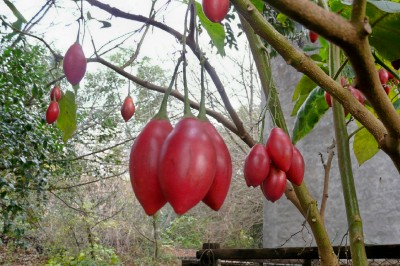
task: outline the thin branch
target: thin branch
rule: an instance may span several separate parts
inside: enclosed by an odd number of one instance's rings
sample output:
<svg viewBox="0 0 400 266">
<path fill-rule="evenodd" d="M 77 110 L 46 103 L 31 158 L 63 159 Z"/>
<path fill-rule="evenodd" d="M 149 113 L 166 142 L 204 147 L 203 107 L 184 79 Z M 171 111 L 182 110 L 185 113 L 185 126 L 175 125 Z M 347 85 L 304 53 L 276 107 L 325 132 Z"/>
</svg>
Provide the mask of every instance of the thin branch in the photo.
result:
<svg viewBox="0 0 400 266">
<path fill-rule="evenodd" d="M 249 145 L 254 145 L 254 141 L 250 135 L 246 130 L 243 125 L 243 123 L 233 107 L 226 92 L 224 87 L 215 70 L 209 62 L 210 61 L 206 60 L 204 66 L 213 81 L 230 116 L 236 128 L 235 133 L 244 141 Z M 125 12 L 121 10 L 102 3 L 96 0 L 87 0 L 88 3 L 101 9 L 115 16 L 127 19 L 150 24 L 172 35 L 179 41 L 183 41 L 183 35 L 177 31 L 166 25 L 162 23 L 146 17 Z M 190 39 L 186 39 L 186 44 L 192 51 L 199 60 L 203 59 L 202 58 L 202 52 L 197 49 L 197 44 Z"/>
<path fill-rule="evenodd" d="M 120 176 L 128 172 L 127 171 L 126 169 L 125 171 L 113 175 L 98 179 L 86 182 L 73 185 L 64 187 L 51 187 L 48 189 L 49 191 L 60 190 L 67 190 L 69 189 L 78 187 L 83 186 L 94 183 L 102 181 L 116 177 Z"/>
<path fill-rule="evenodd" d="M 327 200 L 329 195 L 328 196 L 329 184 L 329 180 L 331 165 L 334 156 L 335 140 L 333 140 L 333 143 L 328 148 L 328 155 L 327 162 L 325 163 L 322 155 L 320 152 L 321 161 L 324 168 L 324 181 L 323 194 L 321 202 L 320 213 L 323 224 L 325 220 L 325 213 Z"/>
<path fill-rule="evenodd" d="M 114 148 L 122 145 L 135 139 L 136 138 L 131 138 L 116 144 L 99 150 L 86 154 L 70 159 L 54 160 L 49 162 L 59 162 L 68 161 L 70 162 L 82 159 L 89 156 L 99 153 L 101 153 Z"/>
</svg>

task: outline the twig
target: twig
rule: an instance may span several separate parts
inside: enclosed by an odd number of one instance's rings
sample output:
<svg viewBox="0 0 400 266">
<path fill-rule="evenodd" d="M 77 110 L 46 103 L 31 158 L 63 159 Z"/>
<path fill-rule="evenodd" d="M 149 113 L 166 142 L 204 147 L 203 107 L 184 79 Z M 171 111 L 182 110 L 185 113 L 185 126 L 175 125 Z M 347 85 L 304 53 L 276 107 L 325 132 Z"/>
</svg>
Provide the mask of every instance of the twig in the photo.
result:
<svg viewBox="0 0 400 266">
<path fill-rule="evenodd" d="M 328 198 L 329 180 L 331 165 L 333 159 L 334 153 L 335 144 L 335 140 L 333 140 L 332 144 L 328 148 L 328 155 L 327 162 L 325 163 L 322 155 L 320 152 L 321 161 L 323 165 L 324 169 L 324 183 L 323 194 L 321 202 L 320 213 L 323 224 L 325 220 L 325 213 L 327 200 Z"/>
</svg>

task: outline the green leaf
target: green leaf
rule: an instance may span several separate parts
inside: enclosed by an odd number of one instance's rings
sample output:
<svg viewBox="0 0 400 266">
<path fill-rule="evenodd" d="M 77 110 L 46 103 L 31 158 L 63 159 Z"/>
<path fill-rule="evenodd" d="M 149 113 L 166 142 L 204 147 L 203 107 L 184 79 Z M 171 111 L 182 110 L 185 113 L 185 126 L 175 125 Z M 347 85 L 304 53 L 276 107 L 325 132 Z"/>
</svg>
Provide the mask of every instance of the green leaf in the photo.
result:
<svg viewBox="0 0 400 266">
<path fill-rule="evenodd" d="M 296 101 L 295 105 L 292 111 L 291 116 L 295 116 L 297 113 L 299 109 L 303 104 L 306 99 L 312 90 L 316 87 L 317 87 L 317 84 L 311 80 L 308 76 L 304 75 L 303 75 L 296 87 L 293 94 L 292 99 L 293 102 Z"/>
<path fill-rule="evenodd" d="M 251 0 L 252 4 L 256 7 L 259 12 L 262 12 L 264 8 L 264 1 L 262 0 Z"/>
<path fill-rule="evenodd" d="M 106 21 L 100 20 L 98 20 L 99 22 L 103 24 L 104 25 L 100 28 L 106 28 L 111 27 L 111 23 Z"/>
<path fill-rule="evenodd" d="M 60 114 L 57 120 L 57 125 L 63 132 L 63 141 L 66 142 L 72 135 L 76 128 L 77 121 L 76 120 L 76 116 L 77 106 L 75 102 L 75 94 L 71 91 L 67 91 L 62 97 L 58 103 L 59 103 L 60 110 Z"/>
<path fill-rule="evenodd" d="M 222 24 L 218 23 L 214 23 L 209 20 L 208 19 L 205 15 L 203 11 L 202 7 L 200 3 L 196 2 L 196 8 L 197 14 L 201 23 L 206 30 L 210 37 L 214 45 L 216 46 L 218 53 L 224 56 L 225 54 L 224 46 L 225 42 L 225 32 L 224 27 Z"/>
<path fill-rule="evenodd" d="M 324 98 L 324 90 L 319 87 L 313 89 L 302 105 L 297 114 L 294 127 L 292 136 L 292 140 L 294 144 L 307 135 L 313 129 L 320 119 L 325 113 L 329 108 Z"/>
<path fill-rule="evenodd" d="M 367 6 L 366 14 L 373 29 L 372 33 L 369 37 L 369 42 L 378 52 L 381 55 L 386 59 L 390 61 L 396 60 L 400 58 L 400 51 L 399 47 L 400 39 L 400 4 L 398 3 L 383 1 L 375 2 L 377 1 L 368 1 Z"/>
<path fill-rule="evenodd" d="M 281 13 L 279 13 L 276 18 L 282 25 L 286 25 L 287 17 L 287 16 Z"/>
<path fill-rule="evenodd" d="M 374 137 L 372 135 L 367 129 L 363 128 L 362 128 L 355 134 L 353 146 L 353 150 L 359 165 L 361 165 L 366 161 L 370 159 L 379 151 L 378 144 Z M 362 127 L 362 126 L 357 120 L 358 128 Z"/>
<path fill-rule="evenodd" d="M 18 20 L 19 22 L 20 20 L 21 24 L 23 23 L 27 23 L 26 19 L 23 16 L 15 6 L 11 2 L 7 0 L 3 0 L 6 5 L 10 8 L 14 15 Z"/>
</svg>

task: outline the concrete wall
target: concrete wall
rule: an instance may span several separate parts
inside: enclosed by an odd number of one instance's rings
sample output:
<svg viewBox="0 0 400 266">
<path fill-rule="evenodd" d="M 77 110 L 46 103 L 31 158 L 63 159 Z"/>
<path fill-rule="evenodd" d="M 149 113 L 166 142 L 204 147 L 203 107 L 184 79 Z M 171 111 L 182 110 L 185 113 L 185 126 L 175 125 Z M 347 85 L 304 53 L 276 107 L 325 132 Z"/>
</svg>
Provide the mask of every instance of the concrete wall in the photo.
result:
<svg viewBox="0 0 400 266">
<path fill-rule="evenodd" d="M 360 209 L 364 225 L 365 242 L 369 244 L 400 244 L 400 176 L 388 157 L 383 152 L 379 152 L 375 157 L 359 167 L 353 153 L 353 169 Z M 315 245 L 310 231 L 302 226 L 304 219 L 287 199 L 285 197 L 274 203 L 265 200 L 264 207 L 263 247 L 296 246 L 302 246 Z M 320 202 L 323 188 L 323 167 L 318 153 L 323 153 L 325 160 L 327 156 L 327 147 L 331 144 L 334 137 L 334 132 L 332 126 L 332 110 L 329 110 L 314 130 L 296 145 L 303 154 L 306 162 L 306 169 L 305 180 L 311 194 Z M 337 155 L 332 162 L 331 178 L 329 185 L 329 197 L 326 212 L 326 224 L 329 236 L 334 245 L 339 245 L 347 231 L 347 223 L 339 172 L 337 162 Z M 294 118 L 289 116 L 294 104 L 291 101 L 292 93 L 302 74 L 287 65 L 279 56 L 273 59 L 273 75 L 279 92 L 281 101 L 288 124 L 289 131 L 293 129 Z"/>
</svg>

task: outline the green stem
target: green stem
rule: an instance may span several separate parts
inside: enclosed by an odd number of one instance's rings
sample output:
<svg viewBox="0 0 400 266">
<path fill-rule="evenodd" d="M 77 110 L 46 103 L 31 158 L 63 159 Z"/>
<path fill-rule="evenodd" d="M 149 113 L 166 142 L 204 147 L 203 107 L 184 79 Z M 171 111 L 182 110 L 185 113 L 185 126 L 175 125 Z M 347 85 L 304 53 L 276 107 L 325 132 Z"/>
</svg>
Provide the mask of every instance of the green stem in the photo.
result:
<svg viewBox="0 0 400 266">
<path fill-rule="evenodd" d="M 193 117 L 193 115 L 190 108 L 189 93 L 187 81 L 187 72 L 186 67 L 187 69 L 187 63 L 186 59 L 185 52 L 183 52 L 183 56 L 184 60 L 183 65 L 183 76 L 184 94 L 184 117 Z"/>
<path fill-rule="evenodd" d="M 254 58 L 261 82 L 263 91 L 266 98 L 267 104 L 274 121 L 277 126 L 288 132 L 286 124 L 276 89 L 272 79 L 270 61 L 268 54 L 265 49 L 264 45 L 260 38 L 254 33 L 254 31 L 246 20 L 241 16 L 239 16 L 244 31 L 247 37 Z M 334 252 L 324 225 L 319 212 L 316 200 L 311 197 L 304 180 L 300 186 L 294 185 L 293 188 L 300 203 L 303 215 L 305 216 L 310 226 L 316 241 L 321 259 L 321 265 L 338 265 L 338 262 Z"/>
<path fill-rule="evenodd" d="M 387 70 L 388 71 L 394 76 L 394 78 L 400 81 L 400 78 L 398 74 L 392 69 L 383 62 L 375 53 L 374 51 L 373 56 L 374 58 L 376 63 L 377 63 Z"/>
<path fill-rule="evenodd" d="M 354 181 L 350 154 L 349 141 L 343 106 L 333 98 L 333 114 L 339 167 L 345 204 L 350 238 L 350 247 L 353 265 L 368 265 L 365 249 L 362 222 L 359 210 L 358 203 Z M 329 52 L 330 72 L 332 76 L 337 71 L 340 61 L 340 51 L 338 47 L 331 44 L 330 47 Z"/>
<path fill-rule="evenodd" d="M 167 110 L 168 98 L 172 90 L 173 85 L 175 81 L 177 72 L 180 64 L 183 60 L 182 55 L 178 60 L 177 64 L 176 65 L 169 85 L 167 90 L 164 95 L 162 101 L 160 108 L 158 112 L 154 117 L 153 119 L 163 119 L 168 120 Z"/>
<path fill-rule="evenodd" d="M 205 103 L 205 94 L 204 77 L 204 59 L 202 58 L 200 63 L 201 65 L 201 96 L 199 112 L 198 117 L 200 120 L 207 121 Z"/>
</svg>

